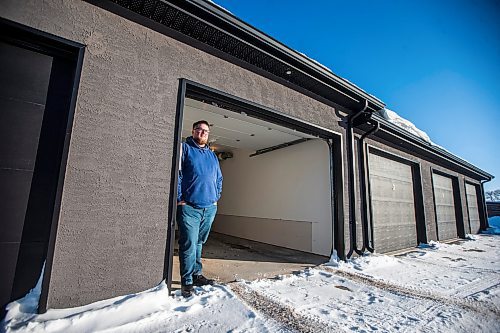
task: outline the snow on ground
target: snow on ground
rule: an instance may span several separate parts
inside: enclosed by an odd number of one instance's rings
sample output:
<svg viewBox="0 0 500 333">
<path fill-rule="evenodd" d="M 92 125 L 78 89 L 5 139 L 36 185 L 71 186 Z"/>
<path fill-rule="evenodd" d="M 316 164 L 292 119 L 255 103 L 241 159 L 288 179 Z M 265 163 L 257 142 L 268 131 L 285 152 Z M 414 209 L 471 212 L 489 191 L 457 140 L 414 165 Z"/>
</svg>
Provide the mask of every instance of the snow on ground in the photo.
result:
<svg viewBox="0 0 500 333">
<path fill-rule="evenodd" d="M 278 281 L 266 280 L 248 283 L 248 287 L 270 298 L 289 305 L 304 316 L 312 316 L 325 323 L 334 322 L 338 324 L 338 331 L 421 332 L 500 332 L 500 276 L 498 236 L 479 235 L 457 245 L 434 243 L 401 256 L 370 255 L 346 262 L 340 262 L 331 269 L 326 266 L 310 270 Z"/>
<path fill-rule="evenodd" d="M 9 304 L 7 317 L 0 326 L 0 331 L 11 332 L 284 332 L 292 331 L 317 332 L 325 331 L 394 332 L 500 332 L 500 216 L 489 220 L 491 228 L 483 235 L 469 235 L 467 240 L 452 244 L 430 242 L 404 254 L 393 256 L 371 254 L 345 262 L 332 259 L 329 263 L 293 275 L 254 281 L 241 281 L 227 285 L 197 288 L 197 295 L 185 300 L 177 292 L 171 297 L 164 283 L 143 292 L 115 298 L 72 309 L 52 310 L 40 315 L 36 314 L 36 306 L 40 285 L 24 298 Z"/>
<path fill-rule="evenodd" d="M 24 299 L 9 304 L 10 309 L 1 328 L 7 332 L 105 332 L 109 333 L 124 332 L 223 332 L 227 331 L 240 332 L 266 332 L 270 328 L 278 328 L 279 325 L 268 319 L 258 317 L 256 313 L 245 305 L 225 286 L 219 286 L 197 288 L 197 295 L 185 300 L 178 291 L 171 298 L 164 282 L 156 287 L 143 292 L 115 298 L 98 302 L 85 306 L 70 309 L 48 310 L 45 314 L 37 315 L 32 311 L 22 311 L 22 306 Z M 27 297 L 31 299 L 39 291 L 33 290 Z"/>
</svg>

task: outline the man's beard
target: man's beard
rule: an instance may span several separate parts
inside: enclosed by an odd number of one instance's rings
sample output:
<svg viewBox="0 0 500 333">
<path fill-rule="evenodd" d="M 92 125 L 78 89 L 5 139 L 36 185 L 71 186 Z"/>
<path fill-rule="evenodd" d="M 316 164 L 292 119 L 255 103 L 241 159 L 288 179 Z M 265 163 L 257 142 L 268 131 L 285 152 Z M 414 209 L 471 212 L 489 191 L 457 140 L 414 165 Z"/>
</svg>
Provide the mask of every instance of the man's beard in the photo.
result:
<svg viewBox="0 0 500 333">
<path fill-rule="evenodd" d="M 196 137 L 198 138 L 193 138 L 196 142 L 197 144 L 201 146 L 202 145 L 206 145 L 208 142 L 208 138 Z"/>
</svg>

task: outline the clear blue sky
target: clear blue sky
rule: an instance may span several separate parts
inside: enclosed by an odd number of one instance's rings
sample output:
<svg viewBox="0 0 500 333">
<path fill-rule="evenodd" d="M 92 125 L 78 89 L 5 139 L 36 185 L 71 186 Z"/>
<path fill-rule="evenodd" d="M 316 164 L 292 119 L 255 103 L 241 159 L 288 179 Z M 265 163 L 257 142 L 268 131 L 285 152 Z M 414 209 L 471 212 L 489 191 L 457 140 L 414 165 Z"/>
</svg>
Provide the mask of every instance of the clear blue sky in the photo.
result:
<svg viewBox="0 0 500 333">
<path fill-rule="evenodd" d="M 496 177 L 493 181 L 485 185 L 485 190 L 500 189 L 500 85 L 500 0 L 390 0 L 317 0 L 313 1 L 297 0 L 214 0 L 241 19 L 292 48 L 306 54 L 385 102 L 387 106 L 429 134 L 432 141 Z"/>
</svg>

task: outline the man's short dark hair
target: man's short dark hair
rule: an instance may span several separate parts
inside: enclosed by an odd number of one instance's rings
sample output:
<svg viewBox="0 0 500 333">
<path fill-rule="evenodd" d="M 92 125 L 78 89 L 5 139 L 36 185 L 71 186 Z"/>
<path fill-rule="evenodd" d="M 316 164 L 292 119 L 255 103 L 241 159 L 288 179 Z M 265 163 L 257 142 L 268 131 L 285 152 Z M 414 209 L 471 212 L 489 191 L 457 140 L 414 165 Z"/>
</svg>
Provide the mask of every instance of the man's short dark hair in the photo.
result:
<svg viewBox="0 0 500 333">
<path fill-rule="evenodd" d="M 192 129 L 198 128 L 196 127 L 201 124 L 205 124 L 208 127 L 210 127 L 209 123 L 205 120 L 198 120 L 200 121 L 195 121 L 197 122 L 193 123 Z"/>
</svg>

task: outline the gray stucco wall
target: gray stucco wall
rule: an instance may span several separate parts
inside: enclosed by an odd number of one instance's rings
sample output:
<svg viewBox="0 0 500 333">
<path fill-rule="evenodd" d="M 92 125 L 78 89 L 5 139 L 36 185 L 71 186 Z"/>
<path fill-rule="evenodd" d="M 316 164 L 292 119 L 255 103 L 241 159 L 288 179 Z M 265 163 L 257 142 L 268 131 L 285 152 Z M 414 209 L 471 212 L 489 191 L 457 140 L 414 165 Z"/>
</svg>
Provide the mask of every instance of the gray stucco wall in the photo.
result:
<svg viewBox="0 0 500 333">
<path fill-rule="evenodd" d="M 167 225 L 167 218 L 176 103 L 179 77 L 189 79 L 344 134 L 333 108 L 268 79 L 84 2 L 75 0 L 18 1 L 6 0 L 0 2 L 0 15 L 5 18 L 62 37 L 87 45 L 79 90 L 67 167 L 48 294 L 48 308 L 76 306 L 119 295 L 140 291 L 158 284 L 163 278 Z M 429 240 L 436 239 L 435 217 L 432 191 L 431 170 L 433 163 L 372 140 L 366 142 L 382 149 L 419 162 L 421 171 L 427 236 Z M 347 163 L 345 142 L 343 138 L 344 210 L 344 238 L 347 253 L 349 249 Z M 479 182 L 441 167 L 444 172 L 459 177 L 464 221 L 468 221 L 465 194 L 464 181 Z M 359 221 L 360 211 L 358 202 L 357 215 Z"/>
<path fill-rule="evenodd" d="M 84 2 L 71 0 L 23 1 L 6 0 L 0 3 L 0 16 L 43 31 L 87 45 L 84 61 L 69 153 L 47 301 L 48 308 L 72 307 L 119 295 L 140 291 L 158 284 L 162 280 L 166 240 L 168 203 L 178 78 L 187 78 L 307 121 L 342 132 L 333 108 L 253 73 Z"/>
</svg>

